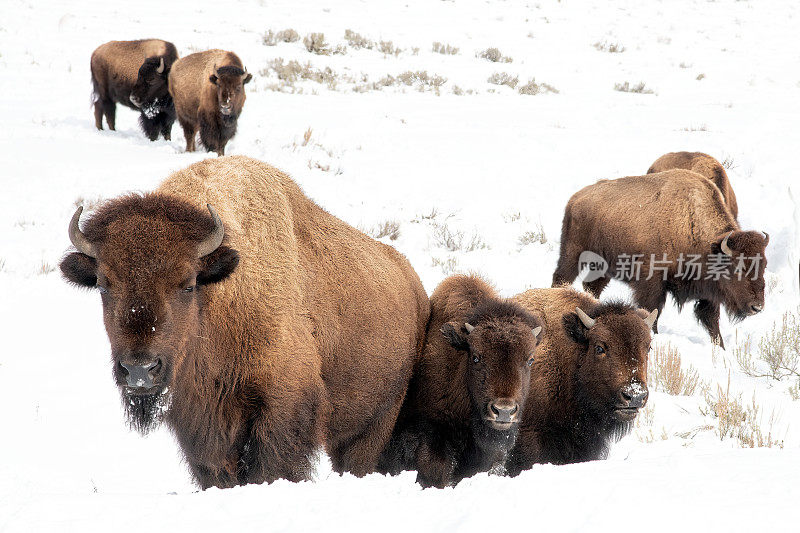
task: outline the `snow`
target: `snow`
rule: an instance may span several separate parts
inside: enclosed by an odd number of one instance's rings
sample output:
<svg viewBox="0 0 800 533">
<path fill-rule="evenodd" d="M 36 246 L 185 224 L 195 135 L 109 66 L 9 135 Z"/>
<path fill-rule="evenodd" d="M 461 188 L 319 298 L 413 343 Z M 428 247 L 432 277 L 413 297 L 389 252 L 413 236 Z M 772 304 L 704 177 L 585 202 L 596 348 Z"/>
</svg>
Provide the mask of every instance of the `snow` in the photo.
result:
<svg viewBox="0 0 800 533">
<path fill-rule="evenodd" d="M 659 1 L 579 2 L 488 0 L 481 2 L 367 1 L 307 2 L 249 0 L 226 5 L 140 0 L 135 3 L 4 0 L 0 32 L 0 183 L 0 329 L 4 342 L 0 357 L 0 531 L 185 530 L 383 529 L 484 530 L 502 525 L 563 531 L 644 528 L 651 530 L 787 530 L 795 524 L 800 468 L 800 404 L 786 392 L 793 381 L 747 377 L 731 349 L 751 335 L 755 344 L 787 312 L 799 307 L 800 197 L 793 155 L 798 143 L 800 59 L 796 52 L 799 8 L 794 2 L 687 1 L 678 5 Z M 113 379 L 98 294 L 68 287 L 53 269 L 68 246 L 67 225 L 79 199 L 88 204 L 126 192 L 151 190 L 170 172 L 212 155 L 184 152 L 183 134 L 176 122 L 172 141 L 149 142 L 140 132 L 135 112 L 118 106 L 116 132 L 95 130 L 90 102 L 89 55 L 103 41 L 156 36 L 175 42 L 181 55 L 213 47 L 235 50 L 254 75 L 237 133 L 225 153 L 255 156 L 289 172 L 312 198 L 340 218 L 371 232 L 386 220 L 399 223 L 399 238 L 381 238 L 408 256 L 429 292 L 452 270 L 486 274 L 506 296 L 549 284 L 556 263 L 563 207 L 571 194 L 598 179 L 642 174 L 660 154 L 678 150 L 703 151 L 734 162 L 728 173 L 738 198 L 742 226 L 769 232 L 766 310 L 738 324 L 721 321 L 727 352 L 715 350 L 687 307 L 682 314 L 668 301 L 655 342 L 674 346 L 715 395 L 718 385 L 761 407 L 760 425 L 784 446 L 744 450 L 734 438 L 720 438 L 702 392 L 675 397 L 654 388 L 634 432 L 617 444 L 607 461 L 565 466 L 540 465 L 514 479 L 482 474 L 449 490 L 419 490 L 412 472 L 394 478 L 337 476 L 322 457 L 316 481 L 196 492 L 172 436 L 162 428 L 144 439 L 126 428 Z M 403 50 L 396 56 L 363 49 L 325 56 L 307 53 L 301 37 L 323 31 L 330 46 L 345 45 L 346 28 Z M 335 87 L 305 79 L 285 88 L 266 64 L 277 57 L 332 70 L 339 79 Z M 448 79 L 438 88 L 398 85 L 356 93 L 353 86 L 419 70 Z M 555 86 L 559 94 L 520 95 L 515 89 L 486 82 L 496 72 Z M 302 40 L 265 47 L 263 32 L 296 29 Z M 492 63 L 475 55 L 496 46 L 511 63 Z M 654 94 L 619 93 L 615 83 L 645 84 Z M 628 288 L 612 281 L 603 298 L 630 295 Z M 433 41 L 460 48 L 455 56 L 431 52 Z M 604 41 L 625 46 L 623 53 L 600 52 L 593 44 Z M 448 235 L 464 248 L 453 252 L 441 243 Z"/>
</svg>

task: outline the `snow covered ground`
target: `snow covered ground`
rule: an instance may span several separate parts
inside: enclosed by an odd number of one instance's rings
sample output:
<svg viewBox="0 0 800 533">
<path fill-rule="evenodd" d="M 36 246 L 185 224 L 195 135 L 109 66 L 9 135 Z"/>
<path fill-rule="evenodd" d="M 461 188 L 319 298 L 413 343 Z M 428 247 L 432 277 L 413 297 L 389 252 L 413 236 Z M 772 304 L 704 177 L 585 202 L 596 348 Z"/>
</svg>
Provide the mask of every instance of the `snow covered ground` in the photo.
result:
<svg viewBox="0 0 800 533">
<path fill-rule="evenodd" d="M 788 530 L 796 527 L 800 469 L 800 404 L 791 394 L 798 378 L 751 377 L 737 360 L 735 348 L 751 337 L 755 370 L 765 372 L 756 345 L 787 312 L 799 312 L 800 196 L 794 159 L 800 137 L 800 56 L 796 53 L 800 11 L 795 2 L 761 2 L 553 1 L 245 1 L 204 5 L 189 1 L 87 2 L 3 0 L 0 22 L 0 184 L 0 334 L 0 531 L 180 530 L 389 529 L 484 530 L 502 525 L 554 531 L 642 528 L 653 530 Z M 89 55 L 103 41 L 161 37 L 176 43 L 181 54 L 214 47 L 236 50 L 255 77 L 229 154 L 248 154 L 288 171 L 312 198 L 337 216 L 377 236 L 380 225 L 397 223 L 398 238 L 381 237 L 408 256 L 429 292 L 450 272 L 477 271 L 492 279 L 504 295 L 549 284 L 557 258 L 562 210 L 570 194 L 597 179 L 642 174 L 661 153 L 678 150 L 705 151 L 726 162 L 745 228 L 769 231 L 766 310 L 739 324 L 721 323 L 728 352 L 714 350 L 691 314 L 668 303 L 656 342 L 677 348 L 684 368 L 696 368 L 700 382 L 691 395 L 676 396 L 655 388 L 635 431 L 615 447 L 608 461 L 561 467 L 541 465 L 515 479 L 480 475 L 448 490 L 419 490 L 411 473 L 390 479 L 375 474 L 363 480 L 331 474 L 323 457 L 316 482 L 195 492 L 171 435 L 163 429 L 144 439 L 126 429 L 113 382 L 98 295 L 66 286 L 55 268 L 68 245 L 67 224 L 77 204 L 153 187 L 170 172 L 209 156 L 183 153 L 183 136 L 176 122 L 172 141 L 148 142 L 139 131 L 133 111 L 118 109 L 116 132 L 95 131 L 90 103 Z M 720 404 L 718 387 L 752 411 L 730 434 L 710 404 Z M 331 54 L 308 53 L 301 39 L 311 32 L 324 32 Z M 264 32 L 296 29 L 300 41 L 265 46 Z M 533 79 L 559 90 L 532 95 L 518 92 Z M 375 45 L 357 50 L 344 36 L 349 28 Z M 492 62 L 477 55 L 494 46 L 511 62 Z M 742 448 L 759 431 L 772 448 Z M 622 83 L 645 84 L 642 94 L 613 90 Z M 630 294 L 624 285 L 613 283 L 603 297 Z M 455 55 L 433 52 L 434 41 L 459 49 Z M 298 68 L 274 69 L 295 59 Z"/>
</svg>

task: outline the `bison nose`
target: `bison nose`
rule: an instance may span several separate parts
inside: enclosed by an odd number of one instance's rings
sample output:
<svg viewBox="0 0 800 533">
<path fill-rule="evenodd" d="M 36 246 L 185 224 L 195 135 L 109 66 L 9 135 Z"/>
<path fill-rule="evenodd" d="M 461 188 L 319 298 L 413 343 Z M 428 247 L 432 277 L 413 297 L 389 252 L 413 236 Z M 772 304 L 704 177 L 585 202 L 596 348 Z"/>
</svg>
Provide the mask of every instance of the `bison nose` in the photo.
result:
<svg viewBox="0 0 800 533">
<path fill-rule="evenodd" d="M 153 388 L 158 382 L 158 378 L 161 376 L 163 369 L 162 359 L 158 358 L 153 361 L 147 362 L 144 364 L 139 364 L 120 362 L 119 364 L 122 369 L 122 373 L 125 378 L 128 387 L 140 389 L 148 389 Z"/>
<path fill-rule="evenodd" d="M 646 387 L 639 383 L 635 382 L 624 387 L 620 390 L 620 399 L 623 406 L 630 409 L 638 409 L 644 406 L 649 393 Z"/>
<path fill-rule="evenodd" d="M 763 309 L 763 304 L 762 304 L 758 302 L 752 302 L 750 305 L 750 309 L 752 314 L 756 314 L 762 311 Z"/>
<path fill-rule="evenodd" d="M 515 421 L 519 406 L 517 403 L 512 400 L 506 399 L 499 399 L 490 403 L 490 409 L 494 417 L 493 421 L 501 423 L 510 423 Z"/>
</svg>

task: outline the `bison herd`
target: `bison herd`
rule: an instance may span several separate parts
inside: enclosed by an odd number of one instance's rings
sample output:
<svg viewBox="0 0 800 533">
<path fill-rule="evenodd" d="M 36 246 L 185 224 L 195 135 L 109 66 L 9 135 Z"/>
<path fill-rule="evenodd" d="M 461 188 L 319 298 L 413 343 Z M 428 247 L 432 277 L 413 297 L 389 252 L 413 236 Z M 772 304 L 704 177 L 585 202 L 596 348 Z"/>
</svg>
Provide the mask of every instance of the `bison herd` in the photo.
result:
<svg viewBox="0 0 800 533">
<path fill-rule="evenodd" d="M 538 463 L 564 464 L 606 458 L 610 446 L 627 432 L 648 399 L 646 358 L 668 293 L 681 305 L 694 300 L 696 317 L 718 345 L 720 306 L 736 320 L 763 310 L 766 234 L 740 228 L 735 196 L 722 166 L 707 154 L 680 152 L 659 157 L 647 175 L 600 181 L 575 193 L 564 210 L 560 256 L 551 288 L 534 289 L 503 299 L 487 281 L 476 276 L 454 275 L 441 282 L 429 299 L 411 263 L 393 248 L 369 237 L 321 209 L 283 172 L 243 155 L 202 161 L 170 175 L 153 193 L 126 195 L 103 203 L 82 224 L 80 207 L 68 227 L 74 249 L 59 265 L 69 283 L 99 290 L 114 372 L 130 425 L 144 434 L 163 421 L 175 435 L 196 482 L 203 488 L 310 478 L 318 450 L 325 450 L 335 471 L 359 476 L 415 470 L 423 487 L 446 487 L 482 471 L 514 476 Z M 168 134 L 177 115 L 192 151 L 198 129 L 202 145 L 222 155 L 245 99 L 243 86 L 251 79 L 236 54 L 215 49 L 178 59 L 174 46 L 164 41 L 107 42 L 92 55 L 96 126 L 101 129 L 103 114 L 113 130 L 115 102 L 140 108 L 142 128 L 151 139 Z M 597 300 L 612 277 L 630 284 L 635 302 Z M 603 268 L 584 280 L 585 293 L 571 288 L 588 252 Z M 708 271 L 689 279 L 687 257 Z"/>
<path fill-rule="evenodd" d="M 103 115 L 110 130 L 115 130 L 115 111 L 117 103 L 140 110 L 140 126 L 147 137 L 153 142 L 161 135 L 167 140 L 171 140 L 171 130 L 176 117 L 184 131 L 187 151 L 194 151 L 197 132 L 204 149 L 224 155 L 225 145 L 236 133 L 238 118 L 242 111 L 246 96 L 243 86 L 253 79 L 235 53 L 216 49 L 194 53 L 179 59 L 175 45 L 157 38 L 134 41 L 111 41 L 100 46 L 92 54 L 90 63 L 96 128 L 101 131 Z"/>
</svg>

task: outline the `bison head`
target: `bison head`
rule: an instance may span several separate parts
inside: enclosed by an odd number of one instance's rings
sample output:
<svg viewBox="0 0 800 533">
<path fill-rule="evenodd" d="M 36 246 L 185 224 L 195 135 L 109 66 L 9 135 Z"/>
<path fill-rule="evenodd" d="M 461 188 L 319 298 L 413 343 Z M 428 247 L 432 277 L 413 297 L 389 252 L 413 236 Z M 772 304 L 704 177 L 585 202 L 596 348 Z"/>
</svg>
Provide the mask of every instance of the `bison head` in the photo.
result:
<svg viewBox="0 0 800 533">
<path fill-rule="evenodd" d="M 453 347 L 464 352 L 467 359 L 467 388 L 475 411 L 483 426 L 492 429 L 487 433 L 504 432 L 517 428 L 528 393 L 531 367 L 535 356 L 535 349 L 541 337 L 542 322 L 512 302 L 497 301 L 478 307 L 466 322 L 448 322 L 440 330 Z"/>
<path fill-rule="evenodd" d="M 209 78 L 209 81 L 217 87 L 217 93 L 218 109 L 224 121 L 232 122 L 236 120 L 243 107 L 246 97 L 244 89 L 244 85 L 251 81 L 252 75 L 246 71 L 234 66 L 225 66 L 217 68 L 215 65 L 214 72 Z"/>
<path fill-rule="evenodd" d="M 137 107 L 145 111 L 148 106 L 151 106 L 161 100 L 165 99 L 168 95 L 168 81 L 169 68 L 166 63 L 164 56 L 147 58 L 139 68 L 137 80 L 131 91 L 130 98 L 131 102 Z"/>
<path fill-rule="evenodd" d="M 69 236 L 77 251 L 67 255 L 59 265 L 66 280 L 78 285 L 97 289 L 101 294 L 104 322 L 111 346 L 114 378 L 121 391 L 124 406 L 132 427 L 145 433 L 159 421 L 159 414 L 169 398 L 168 391 L 192 347 L 205 336 L 201 318 L 207 299 L 207 287 L 228 277 L 238 265 L 238 253 L 222 243 L 224 238 L 223 224 L 212 207 L 208 206 L 210 215 L 179 199 L 163 195 L 150 194 L 143 196 L 130 196 L 109 202 L 98 210 L 87 222 L 83 231 L 78 227 L 82 207 L 75 212 L 69 227 Z"/>
<path fill-rule="evenodd" d="M 769 234 L 753 231 L 732 231 L 718 237 L 712 248 L 713 257 L 720 258 L 719 264 L 724 271 L 718 282 L 723 304 L 732 319 L 740 320 L 763 310 L 765 299 L 765 286 L 764 275 L 766 264 L 765 250 L 769 240 Z"/>
<path fill-rule="evenodd" d="M 651 341 L 651 327 L 657 316 L 656 310 L 650 313 L 621 303 L 600 304 L 588 314 L 578 307 L 574 313 L 565 314 L 562 320 L 567 335 L 580 347 L 575 378 L 576 396 L 585 411 L 606 424 L 626 423 L 633 420 L 648 399 L 647 378 L 647 357 Z"/>
</svg>

